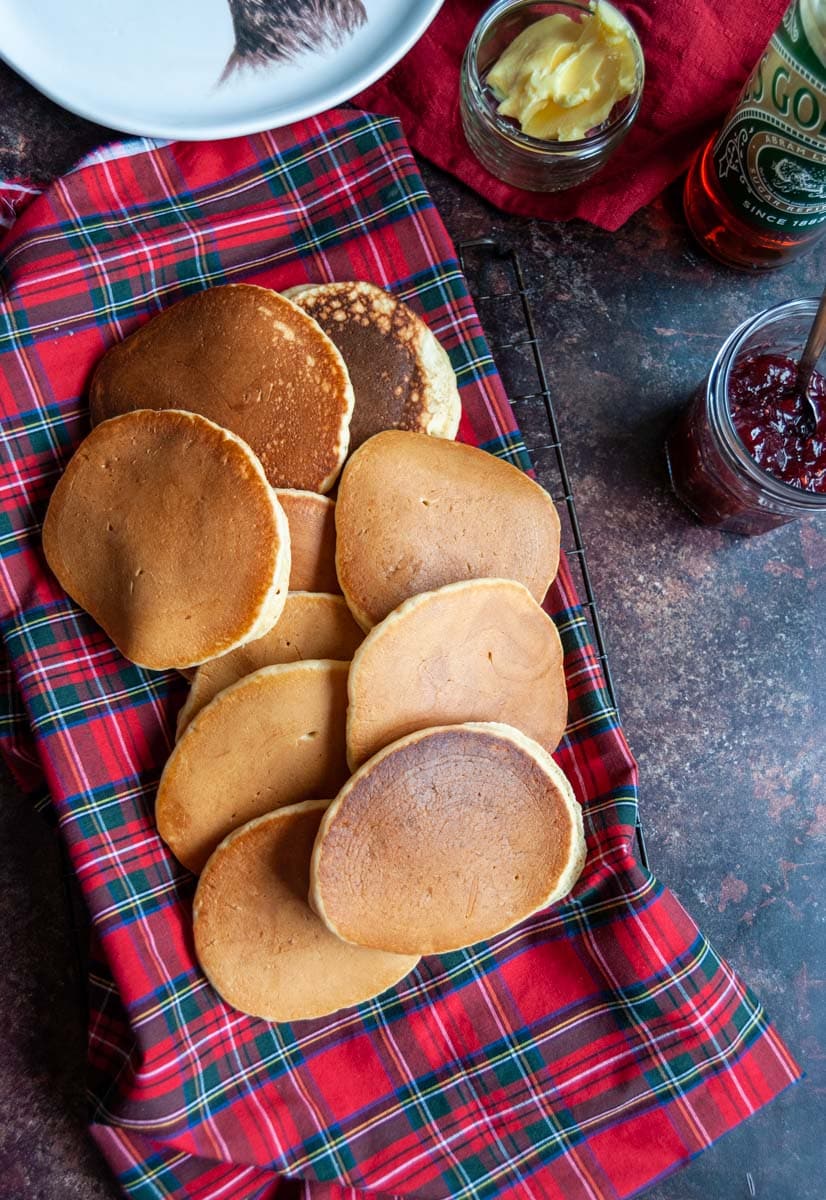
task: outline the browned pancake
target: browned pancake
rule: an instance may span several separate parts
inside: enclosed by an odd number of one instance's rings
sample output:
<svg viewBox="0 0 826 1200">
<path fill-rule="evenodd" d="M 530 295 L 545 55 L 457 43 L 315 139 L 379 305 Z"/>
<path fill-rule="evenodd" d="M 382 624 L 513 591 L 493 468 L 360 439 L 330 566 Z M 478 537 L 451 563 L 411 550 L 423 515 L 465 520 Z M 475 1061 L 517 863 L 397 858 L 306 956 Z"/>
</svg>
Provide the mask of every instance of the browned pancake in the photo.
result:
<svg viewBox="0 0 826 1200">
<path fill-rule="evenodd" d="M 224 653 L 263 634 L 277 620 L 286 599 L 290 565 L 288 521 L 252 452 L 239 438 L 202 417 L 188 412 L 139 410 L 98 425 L 79 447 L 54 491 L 42 531 L 45 557 L 63 587 L 104 629 L 127 658 L 148 668 L 185 668 Z"/>
<path fill-rule="evenodd" d="M 257 816 L 299 801 L 334 794 L 347 777 L 345 729 L 347 662 L 313 661 L 265 667 L 221 692 L 195 716 L 174 748 L 161 777 L 156 800 L 156 819 L 160 835 L 181 863 L 198 873 L 214 849 L 229 832 Z"/>
<path fill-rule="evenodd" d="M 470 578 L 507 578 L 523 583 L 540 603 L 559 566 L 560 524 L 552 499 L 535 481 L 510 464 L 476 447 L 402 431 L 388 431 L 371 438 L 350 458 L 340 480 L 336 505 L 336 563 L 340 586 L 356 619 L 366 631 L 410 597 Z"/>
<path fill-rule="evenodd" d="M 331 487 L 347 454 L 354 393 L 339 351 L 313 320 L 283 296 L 264 288 L 241 284 L 210 288 L 170 306 L 104 355 L 92 379 L 89 405 L 93 424 L 136 408 L 158 409 L 175 408 L 198 412 L 242 437 L 258 456 L 272 485 L 325 492 Z"/>
<path fill-rule="evenodd" d="M 484 579 L 465 581 L 411 598 L 371 630 L 353 657 L 348 682 L 347 746 L 349 766 L 354 770 L 383 747 L 416 730 L 438 725 L 490 720 L 514 726 L 553 752 L 566 727 L 568 706 L 561 642 L 554 623 L 522 585 L 512 580 Z M 197 673 L 209 672 L 213 664 L 208 664 Z"/>
<path fill-rule="evenodd" d="M 316 659 L 349 661 L 364 635 L 353 619 L 343 597 L 329 594 L 290 591 L 278 622 L 264 637 L 247 643 L 235 651 L 204 664 L 195 671 L 189 695 L 178 716 L 177 733 L 178 738 L 195 715 L 219 693 L 242 678 L 266 666 Z"/>
<path fill-rule="evenodd" d="M 276 494 L 286 514 L 290 530 L 292 564 L 289 590 L 325 593 L 340 593 L 335 566 L 335 507 L 332 499 L 315 493 L 288 489 L 277 489 Z"/>
<path fill-rule="evenodd" d="M 314 840 L 328 801 L 318 800 L 288 806 L 250 822 L 228 836 L 211 856 L 199 880 L 193 907 L 196 954 L 206 975 L 225 1001 L 241 1011 L 271 1021 L 293 1021 L 324 1016 L 376 996 L 408 974 L 418 964 L 417 956 L 400 956 L 348 945 L 333 935 L 308 905 L 309 867 Z"/>
<path fill-rule="evenodd" d="M 379 287 L 364 281 L 299 286 L 285 293 L 317 321 L 343 354 L 353 386 L 356 402 L 350 428 L 350 452 L 375 433 L 388 429 L 403 429 L 454 439 L 459 425 L 461 403 L 449 358 L 436 337 L 410 307 Z"/>
<path fill-rule="evenodd" d="M 567 895 L 578 878 L 586 857 L 581 810 L 563 773 L 539 745 L 506 725 L 467 724 L 426 730 L 406 736 L 369 760 L 344 786 L 322 821 L 312 858 L 310 902 L 331 930 L 345 941 L 394 953 L 427 954 L 456 950 L 506 930 L 540 908 Z"/>
</svg>

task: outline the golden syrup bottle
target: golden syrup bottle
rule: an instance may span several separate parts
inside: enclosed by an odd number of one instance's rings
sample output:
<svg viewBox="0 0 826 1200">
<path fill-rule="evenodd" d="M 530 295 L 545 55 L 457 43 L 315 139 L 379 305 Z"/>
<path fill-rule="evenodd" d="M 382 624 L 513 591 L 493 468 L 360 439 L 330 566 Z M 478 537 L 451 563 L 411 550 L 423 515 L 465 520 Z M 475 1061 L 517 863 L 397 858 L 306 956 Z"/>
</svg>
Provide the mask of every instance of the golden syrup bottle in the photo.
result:
<svg viewBox="0 0 826 1200">
<path fill-rule="evenodd" d="M 777 267 L 810 249 L 826 231 L 826 0 L 793 0 L 722 128 L 697 155 L 688 173 L 684 193 L 684 211 L 689 228 L 704 249 L 729 266 L 756 270 Z"/>
</svg>

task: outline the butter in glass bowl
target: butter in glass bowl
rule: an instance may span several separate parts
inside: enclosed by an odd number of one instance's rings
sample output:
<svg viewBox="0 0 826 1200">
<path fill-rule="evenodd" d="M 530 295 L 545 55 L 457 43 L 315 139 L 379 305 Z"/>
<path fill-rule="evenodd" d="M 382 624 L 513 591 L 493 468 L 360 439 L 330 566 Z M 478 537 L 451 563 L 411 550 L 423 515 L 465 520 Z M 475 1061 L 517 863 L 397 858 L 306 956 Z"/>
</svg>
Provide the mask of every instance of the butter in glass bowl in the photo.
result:
<svg viewBox="0 0 826 1200">
<path fill-rule="evenodd" d="M 490 172 L 516 187 L 537 191 L 553 191 L 578 185 L 595 174 L 628 133 L 639 109 L 644 79 L 644 59 L 636 34 L 627 19 L 606 0 L 596 0 L 591 4 L 568 0 L 557 3 L 538 3 L 533 0 L 499 0 L 482 18 L 469 43 L 462 66 L 461 111 L 466 138 L 475 155 Z"/>
</svg>

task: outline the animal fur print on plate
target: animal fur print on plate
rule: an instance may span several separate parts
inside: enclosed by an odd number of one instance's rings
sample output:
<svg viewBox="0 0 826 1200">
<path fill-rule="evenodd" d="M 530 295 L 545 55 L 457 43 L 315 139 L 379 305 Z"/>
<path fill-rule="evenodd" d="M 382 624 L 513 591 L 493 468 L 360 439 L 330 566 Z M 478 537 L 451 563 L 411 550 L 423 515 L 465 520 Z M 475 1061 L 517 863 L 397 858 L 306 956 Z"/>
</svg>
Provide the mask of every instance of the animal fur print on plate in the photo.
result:
<svg viewBox="0 0 826 1200">
<path fill-rule="evenodd" d="M 261 67 L 273 62 L 287 62 L 304 52 L 336 48 L 367 20 L 363 0 L 228 0 L 235 34 L 235 47 L 222 77 L 224 80 L 242 66 Z"/>
</svg>

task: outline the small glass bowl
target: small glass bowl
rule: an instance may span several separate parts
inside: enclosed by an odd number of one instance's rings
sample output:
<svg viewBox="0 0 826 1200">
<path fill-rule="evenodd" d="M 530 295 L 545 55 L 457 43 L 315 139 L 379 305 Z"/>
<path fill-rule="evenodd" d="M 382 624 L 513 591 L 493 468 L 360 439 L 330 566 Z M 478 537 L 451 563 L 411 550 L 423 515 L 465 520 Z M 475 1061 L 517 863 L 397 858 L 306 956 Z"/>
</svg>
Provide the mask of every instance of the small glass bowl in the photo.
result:
<svg viewBox="0 0 826 1200">
<path fill-rule="evenodd" d="M 818 299 L 800 299 L 777 304 L 742 323 L 726 340 L 714 360 L 708 376 L 677 421 L 666 442 L 666 456 L 671 483 L 675 494 L 702 524 L 746 536 L 762 533 L 806 515 L 826 514 L 826 494 L 809 492 L 784 483 L 757 465 L 736 431 L 729 404 L 729 379 L 734 362 L 748 354 L 778 354 L 799 360 L 818 307 Z"/>
<path fill-rule="evenodd" d="M 529 191 L 552 192 L 577 186 L 595 174 L 628 134 L 639 110 L 644 84 L 644 56 L 637 37 L 624 15 L 618 13 L 627 25 L 636 62 L 636 83 L 633 93 L 617 103 L 606 122 L 592 130 L 582 139 L 567 142 L 542 140 L 523 134 L 518 123 L 497 113 L 497 100 L 485 81 L 488 72 L 507 47 L 524 28 L 542 18 L 559 13 L 578 19 L 593 14 L 589 4 L 571 0 L 544 3 L 533 0 L 497 0 L 481 19 L 470 40 L 463 59 L 460 84 L 460 107 L 465 136 L 472 151 L 487 170 L 510 185 Z M 607 9 L 618 12 L 607 0 L 601 0 Z"/>
</svg>

